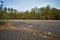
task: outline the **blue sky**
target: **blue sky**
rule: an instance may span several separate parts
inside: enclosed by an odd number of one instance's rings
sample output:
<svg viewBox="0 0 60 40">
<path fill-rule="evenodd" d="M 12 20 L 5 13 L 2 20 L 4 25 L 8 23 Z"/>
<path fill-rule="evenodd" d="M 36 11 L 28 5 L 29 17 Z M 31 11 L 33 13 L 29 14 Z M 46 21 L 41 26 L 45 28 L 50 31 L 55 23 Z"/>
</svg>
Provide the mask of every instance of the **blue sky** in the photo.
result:
<svg viewBox="0 0 60 40">
<path fill-rule="evenodd" d="M 52 7 L 54 7 L 60 9 L 60 5 L 58 4 L 60 4 L 60 0 L 4 0 L 4 6 L 16 9 L 22 11 L 31 10 L 31 8 L 38 7 L 38 8 L 47 6 L 48 4 Z"/>
</svg>

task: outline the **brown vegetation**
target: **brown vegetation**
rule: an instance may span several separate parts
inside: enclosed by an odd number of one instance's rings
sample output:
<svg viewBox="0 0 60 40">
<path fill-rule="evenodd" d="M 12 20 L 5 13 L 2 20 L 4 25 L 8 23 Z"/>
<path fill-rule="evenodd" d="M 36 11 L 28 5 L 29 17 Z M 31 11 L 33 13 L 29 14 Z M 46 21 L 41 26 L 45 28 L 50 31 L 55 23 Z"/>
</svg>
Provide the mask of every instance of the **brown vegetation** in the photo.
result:
<svg viewBox="0 0 60 40">
<path fill-rule="evenodd" d="M 10 26 L 10 22 L 2 22 L 4 23 L 0 23 L 0 28 L 9 27 Z"/>
</svg>

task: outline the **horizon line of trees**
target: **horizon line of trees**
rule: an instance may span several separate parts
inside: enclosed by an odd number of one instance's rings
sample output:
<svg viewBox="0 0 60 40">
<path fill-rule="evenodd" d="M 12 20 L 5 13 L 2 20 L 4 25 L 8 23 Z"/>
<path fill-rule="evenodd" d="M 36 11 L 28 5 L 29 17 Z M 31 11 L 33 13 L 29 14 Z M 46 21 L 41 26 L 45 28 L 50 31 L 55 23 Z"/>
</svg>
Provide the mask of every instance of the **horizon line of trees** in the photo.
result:
<svg viewBox="0 0 60 40">
<path fill-rule="evenodd" d="M 30 20 L 28 19 L 35 20 L 60 20 L 60 9 L 54 8 L 50 8 L 50 6 L 48 4 L 46 7 L 38 8 L 36 7 L 31 9 L 31 11 L 28 10 L 24 12 L 18 12 L 16 9 L 4 7 L 0 6 L 0 20 L 3 19 L 1 20 L 6 19 L 4 20 L 13 19 L 26 19 Z"/>
</svg>

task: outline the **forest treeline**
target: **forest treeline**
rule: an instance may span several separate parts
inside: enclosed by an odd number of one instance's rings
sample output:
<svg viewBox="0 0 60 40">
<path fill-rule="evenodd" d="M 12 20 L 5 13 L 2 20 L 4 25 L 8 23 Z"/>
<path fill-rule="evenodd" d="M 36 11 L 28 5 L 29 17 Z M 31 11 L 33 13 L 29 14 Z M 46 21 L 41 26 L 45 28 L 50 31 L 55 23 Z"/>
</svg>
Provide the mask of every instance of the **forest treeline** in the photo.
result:
<svg viewBox="0 0 60 40">
<path fill-rule="evenodd" d="M 48 6 L 39 8 L 36 7 L 31 9 L 31 11 L 28 10 L 24 12 L 18 12 L 16 9 L 4 7 L 0 6 L 0 19 L 7 19 L 5 20 L 12 19 L 22 19 L 35 20 L 60 20 L 60 9 L 55 8 L 51 8 L 48 4 Z"/>
</svg>

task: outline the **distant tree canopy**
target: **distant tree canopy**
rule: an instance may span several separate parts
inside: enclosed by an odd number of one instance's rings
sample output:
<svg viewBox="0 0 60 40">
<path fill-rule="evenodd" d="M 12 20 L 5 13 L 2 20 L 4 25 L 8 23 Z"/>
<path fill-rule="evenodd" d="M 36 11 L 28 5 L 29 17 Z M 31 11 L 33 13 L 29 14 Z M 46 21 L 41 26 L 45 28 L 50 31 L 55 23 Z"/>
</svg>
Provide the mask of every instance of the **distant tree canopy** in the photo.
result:
<svg viewBox="0 0 60 40">
<path fill-rule="evenodd" d="M 16 9 L 4 7 L 4 9 L 1 5 L 0 8 L 0 19 L 27 19 L 36 20 L 34 19 L 39 20 L 60 20 L 60 9 L 52 8 L 50 8 L 49 4 L 48 6 L 40 8 L 38 8 L 36 7 L 31 9 L 31 11 L 28 10 L 24 12 L 18 12 Z"/>
</svg>

